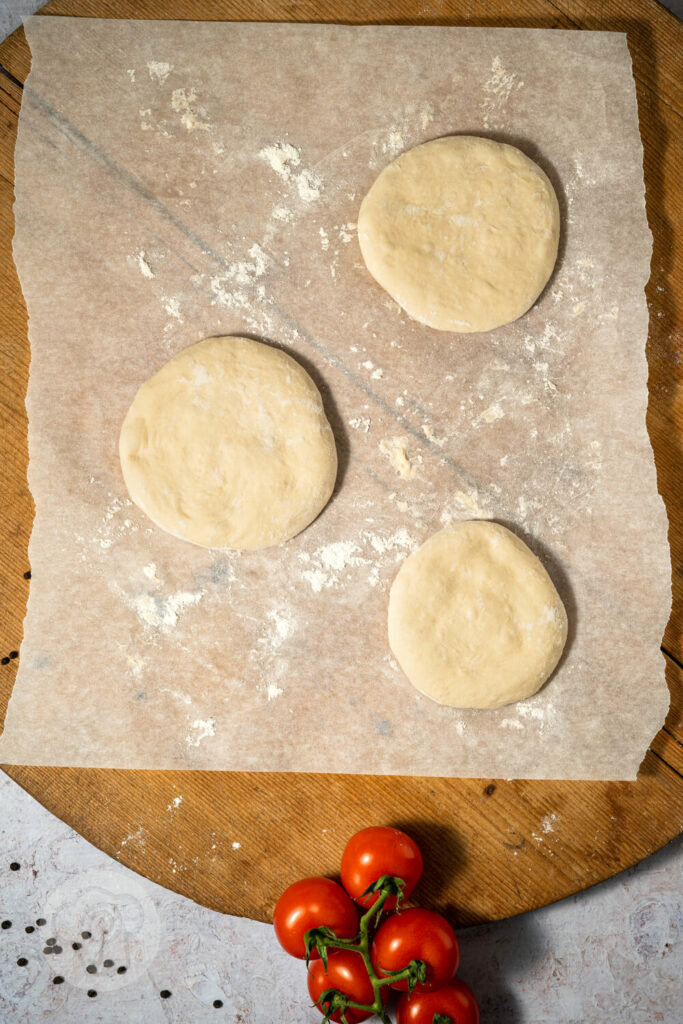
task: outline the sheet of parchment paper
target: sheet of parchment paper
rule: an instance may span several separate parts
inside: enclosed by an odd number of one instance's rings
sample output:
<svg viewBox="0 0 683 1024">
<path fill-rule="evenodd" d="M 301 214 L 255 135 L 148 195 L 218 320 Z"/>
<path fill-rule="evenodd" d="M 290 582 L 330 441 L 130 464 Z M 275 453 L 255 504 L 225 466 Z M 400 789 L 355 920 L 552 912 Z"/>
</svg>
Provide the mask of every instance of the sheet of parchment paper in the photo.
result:
<svg viewBox="0 0 683 1024">
<path fill-rule="evenodd" d="M 650 258 L 636 102 L 625 35 L 554 31 L 127 22 L 38 18 L 26 23 L 34 62 L 23 102 L 16 156 L 16 259 L 30 315 L 29 482 L 37 512 L 29 553 L 33 574 L 19 672 L 0 747 L 1 760 L 35 764 L 565 778 L 631 779 L 669 704 L 659 646 L 671 599 L 666 523 L 645 426 L 647 312 L 644 293 Z M 339 448 L 340 472 L 334 499 L 312 526 L 280 548 L 243 554 L 192 547 L 159 531 L 127 498 L 116 453 L 120 423 L 140 383 L 184 347 L 207 335 L 242 333 L 286 347 L 320 385 Z M 480 133 L 517 144 L 548 171 L 563 209 L 559 264 L 539 303 L 520 321 L 489 334 L 452 336 L 413 323 L 364 270 L 354 229 L 360 202 L 379 171 L 405 148 L 448 133 Z M 445 522 L 491 517 L 511 527 L 540 554 L 567 605 L 571 637 L 559 669 L 535 698 L 495 711 L 459 711 L 439 706 L 414 690 L 392 660 L 386 633 L 387 591 L 402 559 Z"/>
</svg>

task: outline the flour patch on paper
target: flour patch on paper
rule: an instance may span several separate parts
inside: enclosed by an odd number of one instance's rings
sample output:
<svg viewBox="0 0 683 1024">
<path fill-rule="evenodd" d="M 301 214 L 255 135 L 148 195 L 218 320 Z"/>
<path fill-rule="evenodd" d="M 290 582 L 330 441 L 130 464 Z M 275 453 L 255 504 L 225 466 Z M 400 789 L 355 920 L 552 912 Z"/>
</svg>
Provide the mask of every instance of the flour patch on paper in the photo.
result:
<svg viewBox="0 0 683 1024">
<path fill-rule="evenodd" d="M 603 465 L 602 456 L 602 443 L 598 440 L 594 440 L 589 443 L 588 467 L 598 474 L 602 469 Z"/>
<path fill-rule="evenodd" d="M 351 541 L 337 541 L 320 548 L 317 550 L 316 555 L 324 569 L 329 571 L 340 572 L 350 565 L 357 565 L 363 563 L 358 558 L 355 553 L 359 550 L 358 545 Z"/>
<path fill-rule="evenodd" d="M 166 632 L 175 627 L 181 615 L 189 608 L 198 604 L 204 595 L 204 591 L 195 592 L 179 591 L 164 598 L 157 594 L 144 593 L 130 599 L 129 603 L 143 625 Z"/>
<path fill-rule="evenodd" d="M 286 642 L 292 638 L 296 631 L 297 626 L 289 608 L 281 607 L 267 612 L 262 635 L 258 638 L 257 643 L 265 653 L 274 653 Z"/>
<path fill-rule="evenodd" d="M 260 303 L 262 306 L 266 298 L 265 291 L 259 283 L 266 273 L 271 263 L 270 257 L 259 242 L 254 242 L 247 251 L 248 259 L 235 260 L 228 264 L 224 272 L 210 279 L 210 288 L 213 295 L 213 304 L 232 309 L 251 309 Z M 267 327 L 262 318 L 258 321 L 252 318 L 248 326 L 260 328 Z"/>
<path fill-rule="evenodd" d="M 196 719 L 190 724 L 193 731 L 186 736 L 186 742 L 188 746 L 198 747 L 202 741 L 215 735 L 215 718 L 209 718 L 207 719 Z"/>
<path fill-rule="evenodd" d="M 551 320 L 545 323 L 543 330 L 537 343 L 539 348 L 545 353 L 549 352 L 561 354 L 564 347 L 558 331 L 557 324 Z"/>
<path fill-rule="evenodd" d="M 495 56 L 491 62 L 489 78 L 484 85 L 483 122 L 485 128 L 491 127 L 491 119 L 496 119 L 503 114 L 506 106 L 513 92 L 522 87 L 524 83 L 517 74 L 506 69 L 499 56 Z"/>
<path fill-rule="evenodd" d="M 426 130 L 433 121 L 435 116 L 435 109 L 431 103 L 426 103 L 419 109 L 419 117 L 420 125 L 423 131 Z"/>
<path fill-rule="evenodd" d="M 434 105 L 428 102 L 416 103 L 408 103 L 399 111 L 395 111 L 391 124 L 387 127 L 369 131 L 375 136 L 368 165 L 373 168 L 382 166 L 395 159 L 402 153 L 423 140 L 421 134 L 427 130 L 434 120 L 435 110 Z"/>
<path fill-rule="evenodd" d="M 503 728 L 515 730 L 523 730 L 523 725 L 519 721 L 515 719 L 505 718 L 500 721 L 500 727 Z"/>
<path fill-rule="evenodd" d="M 272 145 L 263 147 L 258 154 L 284 182 L 291 182 L 293 170 L 299 166 L 301 162 L 299 151 L 293 145 L 283 142 L 279 142 Z"/>
<path fill-rule="evenodd" d="M 129 655 L 126 659 L 129 671 L 132 676 L 137 679 L 141 677 L 146 665 L 146 659 L 139 655 Z"/>
<path fill-rule="evenodd" d="M 174 297 L 163 295 L 161 298 L 161 303 L 164 310 L 171 318 L 181 324 L 185 322 L 180 311 L 179 300 Z"/>
<path fill-rule="evenodd" d="M 276 610 L 268 612 L 268 618 L 272 620 L 274 628 L 274 632 L 278 646 L 292 635 L 294 627 L 292 619 L 282 614 Z"/>
<path fill-rule="evenodd" d="M 366 360 L 361 364 L 362 368 L 369 372 L 371 379 L 382 379 L 384 375 L 384 371 L 381 367 L 376 367 L 374 363 L 370 360 Z"/>
<path fill-rule="evenodd" d="M 173 70 L 173 65 L 168 62 L 154 61 L 147 61 L 147 67 L 149 76 L 152 80 L 162 84 Z"/>
<path fill-rule="evenodd" d="M 321 179 L 311 171 L 304 169 L 295 178 L 298 194 L 303 201 L 310 203 L 320 198 L 322 183 Z"/>
<path fill-rule="evenodd" d="M 276 205 L 273 209 L 271 215 L 273 219 L 281 223 L 291 223 L 294 218 L 292 211 L 287 207 L 280 205 Z"/>
<path fill-rule="evenodd" d="M 187 694 L 171 688 L 162 687 L 159 692 L 168 694 L 180 705 L 192 705 L 192 698 Z"/>
<path fill-rule="evenodd" d="M 312 555 L 302 551 L 298 558 L 306 565 L 301 574 L 302 579 L 309 584 L 314 593 L 320 593 L 323 589 L 338 588 L 350 570 L 370 567 L 365 580 L 372 588 L 380 583 L 380 570 L 385 565 L 401 561 L 407 553 L 417 548 L 419 542 L 403 527 L 390 534 L 361 530 L 355 540 L 346 540 L 334 542 L 319 548 Z"/>
<path fill-rule="evenodd" d="M 380 557 L 390 554 L 394 554 L 397 561 L 402 560 L 406 554 L 416 550 L 419 545 L 419 541 L 409 533 L 405 527 L 401 527 L 392 534 L 386 535 L 385 534 L 364 532 L 363 538 Z"/>
<path fill-rule="evenodd" d="M 154 279 L 156 275 L 154 273 L 149 261 L 149 258 L 143 249 L 141 249 L 131 258 L 137 267 L 142 276 L 147 279 Z"/>
<path fill-rule="evenodd" d="M 354 222 L 347 222 L 339 226 L 335 225 L 333 230 L 338 231 L 338 239 L 341 244 L 347 244 L 352 241 L 357 230 L 357 224 Z"/>
<path fill-rule="evenodd" d="M 504 418 L 505 414 L 500 402 L 494 402 L 477 417 L 472 424 L 473 427 L 478 427 L 482 424 L 491 424 L 500 419 Z"/>
<path fill-rule="evenodd" d="M 446 438 L 439 438 L 436 436 L 432 427 L 429 423 L 423 423 L 421 427 L 422 432 L 428 441 L 442 449 L 446 442 Z"/>
<path fill-rule="evenodd" d="M 382 152 L 390 158 L 394 158 L 404 149 L 406 144 L 403 136 L 401 132 L 398 128 L 392 128 L 388 133 L 381 145 Z"/>
<path fill-rule="evenodd" d="M 473 485 L 465 489 L 458 489 L 453 492 L 447 504 L 441 512 L 440 521 L 443 526 L 448 525 L 465 517 L 485 518 L 490 514 L 485 501 L 481 497 L 477 487 Z"/>
<path fill-rule="evenodd" d="M 556 714 L 554 705 L 546 699 L 541 703 L 535 703 L 528 701 L 523 701 L 518 704 L 515 709 L 518 717 L 537 727 L 540 735 L 543 735 L 547 726 L 551 724 Z"/>
<path fill-rule="evenodd" d="M 584 185 L 591 186 L 598 184 L 597 178 L 592 174 L 586 171 L 581 160 L 577 157 L 574 158 L 575 173 L 575 177 L 577 181 Z"/>
<path fill-rule="evenodd" d="M 301 166 L 301 158 L 300 151 L 290 143 L 279 141 L 261 149 L 258 154 L 259 158 L 266 162 L 274 173 L 286 184 L 294 187 L 301 200 L 307 203 L 312 203 L 319 199 L 323 188 L 322 178 L 313 171 Z"/>
<path fill-rule="evenodd" d="M 243 260 L 237 260 L 230 263 L 222 276 L 211 280 L 224 284 L 227 280 L 239 286 L 250 287 L 260 278 L 264 276 L 271 260 L 259 243 L 254 242 L 247 253 L 249 259 Z"/>
<path fill-rule="evenodd" d="M 180 122 L 187 132 L 202 131 L 212 131 L 212 125 L 201 118 L 206 118 L 206 112 L 201 106 L 197 104 L 198 94 L 194 88 L 179 88 L 172 91 L 171 99 L 171 107 L 174 112 L 180 115 Z"/>
<path fill-rule="evenodd" d="M 394 437 L 390 439 L 383 439 L 379 444 L 379 448 L 382 454 L 386 456 L 394 469 L 402 479 L 411 479 L 415 476 L 417 471 L 408 454 L 409 437 Z"/>
<path fill-rule="evenodd" d="M 120 539 L 128 533 L 134 533 L 139 530 L 139 526 L 129 518 L 120 518 L 133 506 L 131 500 L 113 497 L 106 507 L 102 518 L 93 538 L 93 543 L 103 551 L 107 551 Z"/>
<path fill-rule="evenodd" d="M 360 546 L 352 540 L 342 540 L 320 547 L 311 555 L 301 552 L 299 558 L 307 564 L 307 568 L 302 571 L 301 576 L 311 587 L 314 593 L 319 593 L 321 590 L 338 586 L 340 582 L 340 577 L 347 569 L 369 564 L 368 560 L 362 556 Z"/>
<path fill-rule="evenodd" d="M 420 542 L 410 534 L 405 527 L 401 527 L 392 534 L 364 532 L 362 536 L 365 543 L 368 544 L 378 558 L 372 566 L 367 577 L 367 583 L 373 588 L 379 586 L 381 581 L 381 571 L 388 565 L 393 565 L 403 561 L 406 556 L 417 549 Z"/>
</svg>

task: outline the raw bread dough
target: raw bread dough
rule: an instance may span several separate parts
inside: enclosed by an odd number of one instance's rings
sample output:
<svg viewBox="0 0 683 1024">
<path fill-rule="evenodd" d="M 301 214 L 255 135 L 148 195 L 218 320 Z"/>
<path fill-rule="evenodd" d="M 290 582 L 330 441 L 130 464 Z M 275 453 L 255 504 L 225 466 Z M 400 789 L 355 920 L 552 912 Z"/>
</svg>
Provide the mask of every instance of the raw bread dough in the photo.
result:
<svg viewBox="0 0 683 1024">
<path fill-rule="evenodd" d="M 370 273 L 413 318 L 436 329 L 462 333 L 487 331 L 517 319 L 533 305 L 550 277 L 557 257 L 560 215 L 556 195 L 545 173 L 517 148 L 480 137 L 452 136 L 426 143 L 406 152 L 382 171 L 363 201 L 358 218 L 358 236 L 363 257 Z"/>
<path fill-rule="evenodd" d="M 182 351 L 140 387 L 125 418 L 120 435 L 119 450 L 124 479 L 132 500 L 161 528 L 179 538 L 210 548 L 256 549 L 278 544 L 296 535 L 316 517 L 329 499 L 337 476 L 337 456 L 333 434 L 324 412 L 319 392 L 307 372 L 283 350 L 241 337 L 209 338 Z"/>
<path fill-rule="evenodd" d="M 416 688 L 439 703 L 461 708 L 493 708 L 529 697 L 541 687 L 557 665 L 567 638 L 567 616 L 561 600 L 542 563 L 519 538 L 499 524 L 486 521 L 470 521 L 448 527 L 432 536 L 404 562 L 389 592 L 389 644 L 405 674 Z"/>
</svg>

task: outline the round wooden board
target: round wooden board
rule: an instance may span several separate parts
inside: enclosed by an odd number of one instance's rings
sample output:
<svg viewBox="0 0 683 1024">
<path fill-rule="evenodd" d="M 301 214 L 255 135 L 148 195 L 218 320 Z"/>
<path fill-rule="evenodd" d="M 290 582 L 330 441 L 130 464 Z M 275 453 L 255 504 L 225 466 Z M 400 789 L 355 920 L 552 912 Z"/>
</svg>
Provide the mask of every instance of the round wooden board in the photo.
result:
<svg viewBox="0 0 683 1024">
<path fill-rule="evenodd" d="M 679 496 L 683 493 L 683 380 L 679 306 L 683 280 L 680 249 L 681 203 L 676 167 L 680 168 L 682 97 L 675 64 L 682 36 L 680 23 L 652 0 L 607 0 L 593 19 L 589 4 L 570 0 L 528 0 L 515 6 L 513 18 L 501 12 L 510 5 L 482 1 L 471 18 L 468 0 L 437 0 L 422 17 L 418 2 L 311 2 L 284 6 L 273 0 L 255 4 L 239 0 L 200 4 L 197 0 L 153 0 L 143 8 L 147 18 L 424 23 L 603 29 L 628 32 L 636 79 L 645 158 L 648 216 L 655 240 L 649 289 L 650 429 L 662 492 L 669 512 L 673 568 L 673 613 L 663 642 L 673 703 L 665 726 L 654 740 L 635 783 L 509 781 L 201 772 L 118 771 L 13 767 L 4 770 L 46 807 L 107 853 L 149 878 L 219 911 L 269 920 L 276 897 L 287 883 L 306 874 L 336 874 L 345 840 L 354 831 L 373 822 L 399 825 L 416 837 L 425 852 L 426 872 L 416 897 L 463 924 L 492 920 L 544 905 L 604 879 L 635 863 L 680 833 L 683 826 L 683 520 Z M 27 546 L 33 507 L 26 485 L 26 424 L 23 404 L 29 359 L 25 310 L 11 256 L 13 152 L 22 86 L 31 60 L 22 30 L 0 45 L 0 97 L 3 131 L 0 143 L 0 371 L 4 387 L 0 409 L 0 485 L 4 499 L 0 516 L 0 591 L 3 595 L 0 629 L 0 656 L 19 650 L 28 586 Z M 49 4 L 46 12 L 63 15 L 137 17 L 140 9 L 132 0 L 66 0 Z M 13 685 L 15 659 L 0 667 L 0 714 L 4 712 Z"/>
</svg>

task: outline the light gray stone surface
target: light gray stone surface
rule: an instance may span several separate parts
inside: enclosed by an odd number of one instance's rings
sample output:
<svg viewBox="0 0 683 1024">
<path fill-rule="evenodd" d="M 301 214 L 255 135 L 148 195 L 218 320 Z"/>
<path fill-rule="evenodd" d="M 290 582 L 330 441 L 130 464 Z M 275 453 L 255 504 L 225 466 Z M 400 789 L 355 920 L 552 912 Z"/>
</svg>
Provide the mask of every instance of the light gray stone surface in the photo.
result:
<svg viewBox="0 0 683 1024">
<path fill-rule="evenodd" d="M 308 1001 L 303 965 L 281 952 L 270 926 L 209 911 L 138 876 L 90 845 L 0 772 L 0 921 L 11 921 L 11 927 L 0 928 L 0 1023 L 5 1024 L 131 1024 L 228 1022 L 235 1024 L 313 1024 L 321 1017 Z M 683 845 L 678 840 L 643 864 L 595 888 L 550 907 L 495 924 L 461 931 L 461 976 L 471 985 L 482 1006 L 482 1024 L 680 1024 L 683 1014 Z M 63 952 L 44 953 L 50 937 Z M 161 999 L 161 990 L 170 990 L 171 998 Z M 87 965 L 94 964 L 98 973 L 87 973 Z M 55 975 L 65 979 L 55 986 Z"/>
<path fill-rule="evenodd" d="M 34 13 L 41 7 L 46 0 L 0 0 L 0 41 L 7 37 L 12 32 L 21 25 L 22 18 Z"/>
</svg>

